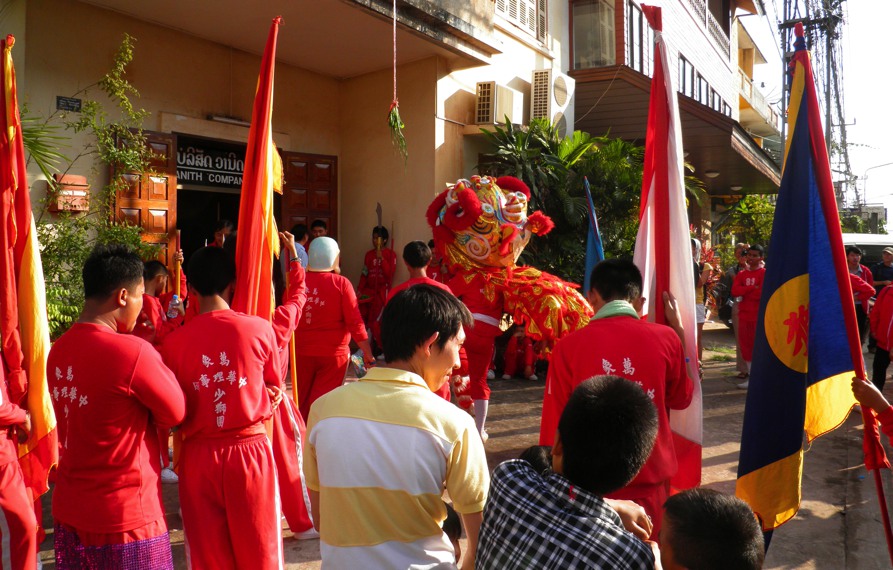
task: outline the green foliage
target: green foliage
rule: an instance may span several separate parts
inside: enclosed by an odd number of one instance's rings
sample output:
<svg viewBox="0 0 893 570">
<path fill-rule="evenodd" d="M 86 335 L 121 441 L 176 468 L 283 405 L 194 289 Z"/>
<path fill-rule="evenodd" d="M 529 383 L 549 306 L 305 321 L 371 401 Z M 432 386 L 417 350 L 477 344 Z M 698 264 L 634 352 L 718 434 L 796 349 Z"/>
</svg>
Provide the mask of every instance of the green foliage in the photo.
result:
<svg viewBox="0 0 893 570">
<path fill-rule="evenodd" d="M 714 233 L 718 235 L 730 235 L 735 239 L 723 239 L 721 244 L 716 246 L 722 262 L 722 267 L 730 267 L 738 262 L 734 258 L 734 242 L 741 242 L 751 244 L 758 244 L 768 247 L 770 239 L 775 210 L 774 200 L 768 196 L 752 194 L 744 197 L 726 211 L 714 227 Z"/>
<path fill-rule="evenodd" d="M 477 168 L 482 174 L 515 176 L 525 181 L 531 189 L 531 210 L 541 210 L 553 219 L 555 227 L 548 235 L 532 239 L 521 258 L 523 262 L 578 283 L 582 283 L 588 230 L 587 202 L 583 182 L 585 176 L 589 180 L 607 257 L 632 254 L 638 223 L 638 210 L 641 187 L 643 149 L 628 142 L 607 137 L 594 137 L 582 131 L 576 131 L 565 137 L 559 137 L 556 127 L 543 120 L 535 120 L 527 127 L 516 128 L 507 121 L 506 127 L 497 126 L 494 132 L 483 131 L 495 150 Z"/>
<path fill-rule="evenodd" d="M 139 228 L 115 221 L 113 206 L 116 190 L 124 183 L 122 172 L 147 172 L 152 155 L 140 127 L 148 112 L 134 106 L 132 99 L 140 95 L 126 77 L 127 67 L 133 59 L 134 38 L 126 34 L 114 58 L 111 69 L 98 81 L 71 95 L 84 97 L 81 113 L 74 115 L 56 112 L 43 120 L 28 116 L 23 128 L 26 149 L 47 179 L 48 191 L 37 218 L 37 228 L 47 289 L 47 305 L 52 339 L 63 333 L 78 316 L 83 306 L 82 266 L 94 245 L 114 243 L 129 245 L 146 260 L 157 255 L 157 247 L 141 242 Z M 48 206 L 55 200 L 58 189 L 54 187 L 52 175 L 60 164 L 65 164 L 64 175 L 81 159 L 93 159 L 92 179 L 99 179 L 113 165 L 116 173 L 102 190 L 98 200 L 91 200 L 89 212 L 81 214 L 63 212 L 55 216 L 48 215 Z M 70 140 L 65 131 L 90 135 L 90 141 L 70 160 L 57 149 Z M 113 118 L 105 109 L 109 101 L 117 110 Z"/>
</svg>

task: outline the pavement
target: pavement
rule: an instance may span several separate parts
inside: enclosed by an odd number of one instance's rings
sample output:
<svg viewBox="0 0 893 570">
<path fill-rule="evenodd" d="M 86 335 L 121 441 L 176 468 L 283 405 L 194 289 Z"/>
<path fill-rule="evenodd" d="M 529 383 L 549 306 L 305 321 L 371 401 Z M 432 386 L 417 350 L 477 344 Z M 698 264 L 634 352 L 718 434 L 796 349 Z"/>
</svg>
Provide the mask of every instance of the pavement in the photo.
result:
<svg viewBox="0 0 893 570">
<path fill-rule="evenodd" d="M 885 542 L 873 476 L 863 466 L 861 415 L 852 414 L 843 426 L 813 443 L 805 454 L 801 508 L 795 518 L 775 531 L 764 565 L 765 569 L 808 569 L 867 570 L 893 567 Z M 746 393 L 735 386 L 740 380 L 734 377 L 734 337 L 722 324 L 707 323 L 704 336 L 704 433 L 702 486 L 727 493 L 734 493 L 741 429 Z M 488 461 L 491 469 L 504 460 L 517 457 L 525 448 L 538 443 L 539 424 L 544 381 L 496 380 L 491 383 L 492 391 L 487 428 L 490 437 L 486 445 Z M 296 541 L 287 529 L 283 532 L 286 569 L 314 570 L 320 568 L 319 540 Z M 176 485 L 163 485 L 165 510 L 177 569 L 187 568 Z M 48 535 L 42 546 L 41 557 L 45 569 L 54 568 L 52 545 L 52 522 L 49 492 L 44 498 L 44 522 Z M 882 476 L 887 496 L 893 498 L 893 481 L 889 470 L 883 470 Z M 893 400 L 893 382 L 887 382 L 887 398 Z M 881 435 L 889 457 L 893 456 L 887 437 Z M 866 353 L 869 371 L 872 356 Z"/>
</svg>

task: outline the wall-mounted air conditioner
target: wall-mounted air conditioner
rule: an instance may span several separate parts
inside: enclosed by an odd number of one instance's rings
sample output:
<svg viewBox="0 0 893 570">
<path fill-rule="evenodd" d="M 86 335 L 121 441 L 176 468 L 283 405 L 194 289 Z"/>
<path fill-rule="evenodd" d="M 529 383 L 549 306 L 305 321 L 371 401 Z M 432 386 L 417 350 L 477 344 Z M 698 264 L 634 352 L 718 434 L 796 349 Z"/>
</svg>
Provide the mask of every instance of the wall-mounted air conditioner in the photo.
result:
<svg viewBox="0 0 893 570">
<path fill-rule="evenodd" d="M 574 79 L 554 69 L 545 69 L 532 71 L 531 90 L 530 119 L 547 118 L 558 127 L 559 135 L 564 136 L 574 131 Z"/>
<path fill-rule="evenodd" d="M 513 89 L 500 85 L 493 81 L 478 82 L 476 86 L 475 124 L 483 125 L 504 124 L 507 116 L 509 122 L 513 124 L 521 124 L 523 120 L 524 103 L 522 93 Z"/>
</svg>

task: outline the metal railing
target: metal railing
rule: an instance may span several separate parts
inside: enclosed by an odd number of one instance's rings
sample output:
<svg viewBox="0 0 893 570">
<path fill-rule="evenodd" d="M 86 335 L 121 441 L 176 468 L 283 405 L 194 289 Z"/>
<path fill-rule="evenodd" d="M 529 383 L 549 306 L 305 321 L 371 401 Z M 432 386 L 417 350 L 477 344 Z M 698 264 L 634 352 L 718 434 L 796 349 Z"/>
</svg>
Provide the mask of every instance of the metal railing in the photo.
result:
<svg viewBox="0 0 893 570">
<path fill-rule="evenodd" d="M 760 90 L 753 85 L 753 81 L 741 68 L 737 69 L 739 92 L 752 108 L 764 118 L 766 122 L 780 132 L 781 126 L 781 119 L 779 115 L 769 104 Z"/>
<path fill-rule="evenodd" d="M 710 37 L 719 49 L 721 53 L 730 58 L 730 40 L 727 34 L 709 11 L 706 0 L 686 0 L 690 9 L 695 16 L 702 21 L 709 37 Z"/>
</svg>

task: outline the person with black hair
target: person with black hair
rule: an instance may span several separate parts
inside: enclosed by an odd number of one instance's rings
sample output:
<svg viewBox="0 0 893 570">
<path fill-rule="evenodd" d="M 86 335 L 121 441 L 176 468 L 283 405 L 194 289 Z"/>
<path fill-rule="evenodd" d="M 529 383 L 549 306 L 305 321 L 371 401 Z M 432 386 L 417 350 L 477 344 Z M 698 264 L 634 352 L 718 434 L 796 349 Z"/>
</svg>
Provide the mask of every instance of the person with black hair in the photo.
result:
<svg viewBox="0 0 893 570">
<path fill-rule="evenodd" d="M 462 555 L 462 550 L 460 542 L 462 531 L 462 523 L 460 517 L 451 504 L 444 502 L 446 513 L 446 517 L 442 524 L 443 532 L 449 539 L 455 551 L 455 563 L 458 564 Z"/>
<path fill-rule="evenodd" d="M 132 331 L 143 306 L 143 263 L 135 253 L 123 245 L 96 246 L 83 266 L 85 304 L 78 321 L 53 344 L 48 359 L 48 383 L 58 421 L 59 439 L 62 446 L 53 500 L 54 542 L 57 567 L 92 567 L 100 561 L 103 567 L 174 568 L 159 489 L 160 470 L 158 438 L 146 435 L 151 426 L 172 427 L 184 420 L 185 408 L 184 395 L 172 372 L 163 364 L 160 355 L 151 345 L 134 335 L 116 333 Z"/>
<path fill-rule="evenodd" d="M 310 241 L 310 237 L 307 226 L 304 224 L 295 224 L 292 228 L 290 233 L 294 238 L 294 243 L 296 252 L 296 256 L 302 267 L 306 270 L 309 261 L 306 249 Z"/>
<path fill-rule="evenodd" d="M 373 248 L 366 252 L 363 266 L 357 289 L 361 315 L 375 344 L 374 349 L 381 347 L 380 323 L 381 313 L 387 301 L 397 267 L 396 255 L 393 249 L 387 248 L 389 233 L 385 226 L 375 226 L 372 231 L 372 240 Z"/>
<path fill-rule="evenodd" d="M 310 409 L 304 466 L 306 483 L 311 492 L 314 519 L 321 536 L 323 566 L 337 568 L 451 567 L 455 559 L 453 548 L 441 525 L 446 515 L 440 496 L 445 488 L 462 519 L 468 539 L 461 568 L 473 568 L 478 530 L 489 484 L 489 475 L 484 448 L 470 416 L 433 393 L 449 380 L 454 368 L 459 367 L 459 349 L 464 339 L 463 327 L 473 323 L 469 311 L 452 294 L 428 285 L 417 285 L 396 295 L 385 307 L 382 319 L 382 335 L 385 365 L 374 367 L 357 382 L 347 384 L 319 398 Z"/>
<path fill-rule="evenodd" d="M 394 287 L 387 296 L 388 301 L 401 291 L 418 284 L 426 284 L 440 288 L 448 292 L 452 293 L 448 286 L 438 281 L 428 278 L 427 271 L 432 255 L 431 249 L 422 241 L 417 241 L 407 243 L 403 251 L 403 260 L 410 276 L 408 280 Z"/>
<path fill-rule="evenodd" d="M 223 248 L 208 247 L 197 250 L 190 258 L 187 273 L 191 299 L 198 304 L 198 315 L 166 338 L 161 351 L 165 364 L 171 368 L 186 395 L 187 413 L 181 428 L 185 439 L 180 458 L 180 496 L 185 535 L 192 568 L 238 568 L 279 569 L 282 564 L 281 523 L 276 488 L 276 466 L 264 424 L 282 399 L 281 376 L 276 340 L 270 323 L 261 318 L 238 313 L 230 309 L 236 273 L 234 257 Z"/>
<path fill-rule="evenodd" d="M 437 251 L 435 243 L 433 239 L 430 239 L 427 244 L 432 253 L 431 259 L 427 269 L 427 276 L 436 281 L 447 284 L 449 276 L 445 266 L 442 254 Z"/>
<path fill-rule="evenodd" d="M 854 277 L 866 282 L 871 287 L 871 291 L 867 291 L 867 287 L 862 290 L 865 292 L 858 292 L 854 287 L 854 301 L 857 319 L 858 330 L 860 335 L 860 340 L 863 344 L 867 338 L 869 329 L 869 321 L 868 317 L 870 300 L 876 293 L 874 289 L 874 278 L 872 273 L 869 268 L 860 263 L 863 253 L 861 249 L 854 245 L 847 245 L 845 249 L 848 271 L 851 276 L 851 281 L 854 281 Z"/>
<path fill-rule="evenodd" d="M 143 277 L 145 290 L 143 297 L 143 308 L 131 333 L 151 343 L 158 349 L 167 335 L 183 324 L 183 318 L 184 310 L 181 302 L 179 309 L 179 316 L 171 319 L 167 315 L 159 296 L 165 291 L 169 278 L 168 269 L 159 260 L 151 260 L 144 263 Z M 161 479 L 163 483 L 178 483 L 178 477 L 174 471 L 169 454 L 169 447 L 170 429 L 158 427 L 158 435 L 161 465 L 162 463 Z M 183 252 L 177 252 L 181 257 Z"/>
<path fill-rule="evenodd" d="M 739 332 L 738 337 L 743 360 L 749 376 L 752 361 L 761 293 L 766 270 L 763 260 L 764 254 L 764 248 L 757 244 L 752 244 L 747 251 L 747 268 L 738 272 L 733 283 L 731 291 L 733 296 L 740 298 L 738 320 Z M 736 386 L 741 389 L 747 389 L 750 380 L 746 380 Z"/>
<path fill-rule="evenodd" d="M 751 508 L 742 500 L 732 495 L 726 495 L 710 489 L 697 488 L 684 491 L 669 498 L 665 503 L 664 525 L 661 531 L 660 549 L 662 570 L 758 570 L 762 568 L 764 557 L 764 541 L 761 527 Z"/>
<path fill-rule="evenodd" d="M 235 227 L 233 223 L 226 219 L 219 219 L 214 227 L 214 240 L 206 246 L 223 248 L 227 238 L 235 231 Z"/>
<path fill-rule="evenodd" d="M 654 404 L 636 383 L 616 376 L 601 376 L 582 381 L 569 397 L 558 424 L 552 449 L 552 472 L 542 473 L 525 460 L 508 460 L 495 469 L 481 530 L 477 569 L 530 568 L 604 568 L 653 569 L 655 560 L 651 547 L 623 528 L 621 519 L 603 497 L 627 485 L 649 458 L 658 430 L 658 419 Z"/>
<path fill-rule="evenodd" d="M 311 223 L 310 232 L 311 236 L 310 241 L 316 238 L 320 237 L 327 236 L 327 225 L 325 221 L 321 219 L 316 219 Z"/>
<path fill-rule="evenodd" d="M 651 400 L 657 412 L 659 429 L 657 439 L 650 457 L 641 471 L 629 485 L 610 494 L 610 498 L 635 501 L 642 506 L 654 522 L 653 537 L 659 531 L 663 503 L 668 496 L 670 479 L 677 473 L 676 451 L 669 423 L 669 409 L 683 410 L 692 402 L 693 384 L 686 372 L 682 341 L 683 332 L 675 302 L 670 293 L 664 293 L 664 304 L 670 326 L 642 321 L 638 313 L 643 304 L 641 272 L 631 260 L 615 259 L 604 260 L 593 268 L 590 281 L 589 301 L 596 313 L 588 325 L 558 341 L 554 349 L 550 363 L 544 397 L 539 444 L 552 445 L 562 412 L 575 386 L 584 380 L 598 374 L 613 374 L 629 379 L 638 384 Z"/>
<path fill-rule="evenodd" d="M 387 302 L 400 292 L 415 285 L 425 284 L 440 288 L 452 294 L 448 286 L 435 280 L 431 279 L 427 276 L 427 270 L 432 254 L 428 245 L 421 241 L 413 241 L 406 244 L 403 251 L 403 260 L 409 273 L 410 278 L 392 289 L 387 296 Z M 451 397 L 450 382 L 444 384 L 437 393 L 449 402 Z M 462 356 L 464 359 L 464 350 Z"/>
</svg>

